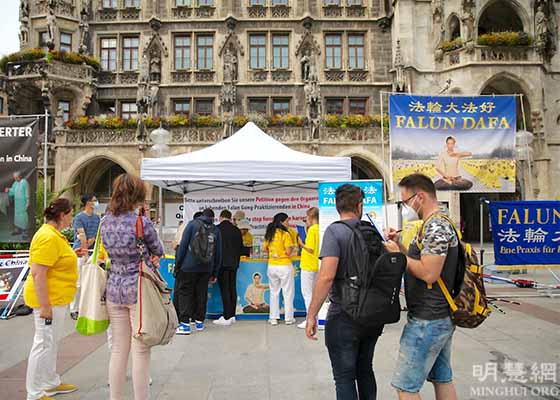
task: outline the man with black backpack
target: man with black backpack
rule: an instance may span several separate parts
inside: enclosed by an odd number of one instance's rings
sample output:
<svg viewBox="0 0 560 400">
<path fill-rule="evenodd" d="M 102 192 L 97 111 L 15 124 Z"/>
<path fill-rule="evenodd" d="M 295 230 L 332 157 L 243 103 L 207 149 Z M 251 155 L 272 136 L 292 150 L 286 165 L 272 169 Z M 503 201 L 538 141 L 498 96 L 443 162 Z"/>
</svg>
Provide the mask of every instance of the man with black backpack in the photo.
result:
<svg viewBox="0 0 560 400">
<path fill-rule="evenodd" d="M 450 307 L 441 288 L 442 283 L 454 295 L 461 289 L 462 281 L 460 258 L 460 247 L 457 232 L 447 216 L 442 214 L 436 196 L 436 189 L 431 179 L 424 175 L 416 173 L 402 179 L 399 185 L 403 208 L 402 213 L 403 220 L 408 221 L 422 219 L 424 222 L 416 238 L 412 240 L 408 251 L 407 268 L 405 275 L 405 290 L 407 306 L 409 310 L 407 323 L 404 328 L 400 342 L 400 349 L 395 373 L 392 380 L 392 385 L 397 391 L 400 400 L 420 399 L 419 392 L 426 380 L 434 384 L 436 400 L 457 400 L 457 395 L 452 381 L 451 354 L 451 344 L 455 326 L 450 317 Z M 394 229 L 390 229 L 387 236 L 389 240 L 385 245 L 388 250 L 405 252 L 398 233 Z"/>
<path fill-rule="evenodd" d="M 219 229 L 214 224 L 214 212 L 210 209 L 205 209 L 200 217 L 190 222 L 185 229 L 179 246 L 177 250 L 176 262 L 177 270 L 177 290 L 174 296 L 178 296 L 177 303 L 179 310 L 179 326 L 176 334 L 189 335 L 191 331 L 190 324 L 194 323 L 197 331 L 204 330 L 208 293 L 208 282 L 215 283 L 220 270 L 221 260 L 221 237 Z"/>
<path fill-rule="evenodd" d="M 400 313 L 399 292 L 402 274 L 406 265 L 402 254 L 386 253 L 383 247 L 383 237 L 369 222 L 361 221 L 363 206 L 364 192 L 357 186 L 346 184 L 336 189 L 336 207 L 341 220 L 329 226 L 324 235 L 320 254 L 321 262 L 319 274 L 308 312 L 306 327 L 306 335 L 311 339 L 316 340 L 317 324 L 317 315 L 328 294 L 330 302 L 325 331 L 325 340 L 332 366 L 336 389 L 337 400 L 372 400 L 376 398 L 377 387 L 372 366 L 373 356 L 376 343 L 383 330 L 384 324 L 398 321 Z"/>
</svg>

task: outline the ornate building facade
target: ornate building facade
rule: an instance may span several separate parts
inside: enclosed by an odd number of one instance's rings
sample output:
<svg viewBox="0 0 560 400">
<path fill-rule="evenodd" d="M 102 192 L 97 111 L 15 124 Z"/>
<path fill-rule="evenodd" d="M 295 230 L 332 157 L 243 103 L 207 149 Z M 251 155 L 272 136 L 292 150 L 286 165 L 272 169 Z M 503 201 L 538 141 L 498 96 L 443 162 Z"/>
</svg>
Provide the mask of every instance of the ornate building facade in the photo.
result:
<svg viewBox="0 0 560 400">
<path fill-rule="evenodd" d="M 163 119 L 172 133 L 171 152 L 175 154 L 200 149 L 232 134 L 248 117 L 263 122 L 267 132 L 292 148 L 315 154 L 352 156 L 355 178 L 388 177 L 388 138 L 381 135 L 381 111 L 380 92 L 400 91 L 424 94 L 522 94 L 528 130 L 535 134 L 531 161 L 532 185 L 528 193 L 527 174 L 520 174 L 520 194 L 530 197 L 549 198 L 560 194 L 550 183 L 560 179 L 560 165 L 553 159 L 560 154 L 560 57 L 557 52 L 559 3 L 549 0 L 126 0 L 20 0 L 20 40 L 22 49 L 45 49 L 38 56 L 15 60 L 6 65 L 6 90 L 11 114 L 42 113 L 46 104 L 56 116 L 54 180 L 57 189 L 77 182 L 76 192 L 97 191 L 102 198 L 110 195 L 111 178 L 123 171 L 138 173 L 142 157 L 152 156 L 149 132 Z M 482 35 L 505 31 L 516 32 L 518 41 L 506 47 L 481 41 Z M 470 203 L 468 195 L 446 197 L 454 214 L 458 217 L 460 203 Z"/>
</svg>

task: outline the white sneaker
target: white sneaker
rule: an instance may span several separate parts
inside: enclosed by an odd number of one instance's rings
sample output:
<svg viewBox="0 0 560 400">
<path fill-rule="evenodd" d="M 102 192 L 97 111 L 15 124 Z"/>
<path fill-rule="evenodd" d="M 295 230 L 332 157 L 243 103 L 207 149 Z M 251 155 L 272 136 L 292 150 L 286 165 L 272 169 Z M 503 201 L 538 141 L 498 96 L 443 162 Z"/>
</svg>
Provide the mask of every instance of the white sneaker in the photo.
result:
<svg viewBox="0 0 560 400">
<path fill-rule="evenodd" d="M 218 320 L 214 320 L 213 323 L 213 324 L 223 326 L 231 326 L 233 323 L 231 319 L 227 319 L 227 320 L 222 317 L 221 316 Z"/>
<path fill-rule="evenodd" d="M 278 320 L 276 319 L 269 319 L 270 326 L 271 325 L 275 326 L 278 325 Z"/>
<path fill-rule="evenodd" d="M 236 323 L 236 317 L 235 316 L 229 319 L 233 322 L 231 323 Z"/>
<path fill-rule="evenodd" d="M 301 329 L 305 329 L 306 327 L 306 320 L 304 320 L 304 321 L 297 325 L 297 328 Z"/>
<path fill-rule="evenodd" d="M 288 325 L 293 325 L 296 321 L 295 319 L 291 319 L 289 320 L 285 320 L 285 324 Z"/>
</svg>

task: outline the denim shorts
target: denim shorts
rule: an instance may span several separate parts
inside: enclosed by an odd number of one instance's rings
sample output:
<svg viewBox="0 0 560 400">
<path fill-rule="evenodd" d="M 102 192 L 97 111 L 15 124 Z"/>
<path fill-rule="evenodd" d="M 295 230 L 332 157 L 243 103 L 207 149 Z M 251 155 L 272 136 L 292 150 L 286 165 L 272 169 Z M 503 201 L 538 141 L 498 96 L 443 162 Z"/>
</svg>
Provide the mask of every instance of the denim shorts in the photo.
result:
<svg viewBox="0 0 560 400">
<path fill-rule="evenodd" d="M 452 337 L 455 327 L 450 318 L 431 320 L 423 320 L 409 316 L 400 340 L 400 349 L 395 372 L 391 383 L 393 387 L 400 391 L 411 393 L 418 393 L 426 380 L 435 383 L 443 384 L 452 382 L 451 351 Z"/>
</svg>

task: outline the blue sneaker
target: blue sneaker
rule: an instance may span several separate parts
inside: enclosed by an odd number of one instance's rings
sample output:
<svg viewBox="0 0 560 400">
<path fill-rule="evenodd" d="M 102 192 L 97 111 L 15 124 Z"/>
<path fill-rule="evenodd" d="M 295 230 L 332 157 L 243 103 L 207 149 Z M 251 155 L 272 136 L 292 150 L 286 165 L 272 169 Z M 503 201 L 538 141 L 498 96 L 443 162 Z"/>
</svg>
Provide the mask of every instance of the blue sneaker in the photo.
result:
<svg viewBox="0 0 560 400">
<path fill-rule="evenodd" d="M 190 335 L 191 333 L 190 325 L 189 324 L 183 323 L 181 322 L 177 328 L 176 330 L 176 334 L 179 335 Z"/>
<path fill-rule="evenodd" d="M 197 331 L 203 331 L 204 329 L 204 322 L 199 321 L 195 321 L 195 326 Z"/>
</svg>

